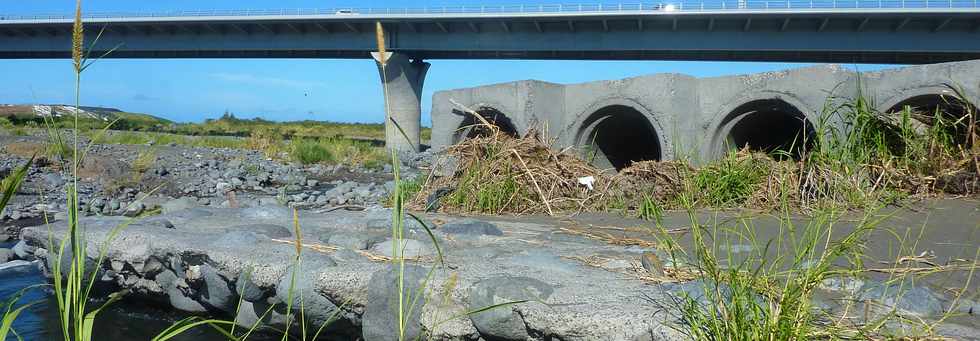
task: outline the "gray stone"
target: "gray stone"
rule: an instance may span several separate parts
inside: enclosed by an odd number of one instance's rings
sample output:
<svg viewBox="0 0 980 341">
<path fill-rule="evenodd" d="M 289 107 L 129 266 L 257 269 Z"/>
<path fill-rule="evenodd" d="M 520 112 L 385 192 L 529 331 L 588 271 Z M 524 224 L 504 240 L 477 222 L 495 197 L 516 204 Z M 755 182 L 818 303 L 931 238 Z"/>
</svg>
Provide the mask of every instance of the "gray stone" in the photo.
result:
<svg viewBox="0 0 980 341">
<path fill-rule="evenodd" d="M 460 222 L 448 223 L 442 226 L 439 230 L 445 233 L 452 234 L 483 235 L 502 236 L 503 232 L 495 225 L 488 222 L 476 220 L 468 220 Z"/>
<path fill-rule="evenodd" d="M 368 229 L 385 230 L 391 231 L 393 220 L 388 210 L 384 218 L 367 219 L 366 226 Z M 403 229 L 407 231 L 420 231 L 424 230 L 422 223 L 406 214 L 403 220 Z M 433 224 L 422 217 L 418 217 L 430 228 L 434 227 Z"/>
<path fill-rule="evenodd" d="M 219 182 L 215 185 L 215 189 L 219 194 L 223 194 L 227 192 L 232 190 L 234 188 L 233 185 L 227 182 Z"/>
<path fill-rule="evenodd" d="M 316 276 L 326 268 L 337 266 L 335 261 L 325 256 L 316 258 L 307 258 L 298 265 L 302 268 L 297 271 L 291 266 L 281 279 L 276 290 L 276 298 L 281 302 L 288 303 L 291 294 L 294 313 L 298 313 L 302 307 L 306 321 L 317 328 L 331 321 L 338 309 L 336 305 L 316 291 L 315 285 L 319 280 Z"/>
<path fill-rule="evenodd" d="M 501 276 L 484 280 L 476 284 L 470 294 L 469 310 L 476 310 L 499 304 L 518 301 L 546 301 L 554 291 L 552 286 L 539 280 L 526 277 L 517 277 Z M 506 340 L 525 340 L 530 338 L 527 332 L 525 323 L 520 314 L 513 311 L 512 307 L 506 306 L 471 315 L 470 319 L 482 335 L 495 339 Z"/>
<path fill-rule="evenodd" d="M 178 278 L 166 290 L 170 303 L 174 308 L 182 311 L 194 313 L 202 313 L 207 312 L 206 307 L 199 302 L 190 297 L 190 290 L 184 282 L 184 279 Z"/>
<path fill-rule="evenodd" d="M 362 319 L 362 334 L 365 341 L 380 341 L 399 340 L 399 335 L 398 306 L 398 272 L 396 267 L 392 266 L 374 273 L 368 285 L 367 302 Z M 412 307 L 409 302 L 405 304 L 405 310 L 411 309 L 412 313 L 410 316 L 405 316 L 406 321 L 405 340 L 425 339 L 422 333 L 419 321 L 422 308 L 425 304 L 425 296 L 416 301 L 416 306 Z M 406 290 L 413 292 L 418 291 L 427 274 L 426 270 L 420 267 L 412 265 L 407 265 L 403 273 L 403 280 Z"/>
<path fill-rule="evenodd" d="M 321 236 L 321 241 L 334 246 L 338 246 L 349 249 L 356 250 L 367 250 L 386 239 L 386 235 L 362 232 L 356 233 L 352 233 L 337 231 Z"/>
<path fill-rule="evenodd" d="M 4 248 L 0 248 L 0 263 L 5 263 L 15 259 L 16 258 L 16 254 L 12 250 Z"/>
<path fill-rule="evenodd" d="M 433 249 L 427 245 L 413 239 L 403 239 L 401 243 L 403 250 L 403 257 L 408 258 L 417 258 L 432 255 L 435 253 Z M 375 253 L 390 257 L 395 257 L 394 252 L 393 245 L 395 245 L 394 240 L 389 239 L 375 245 L 371 249 L 373 253 Z"/>
<path fill-rule="evenodd" d="M 942 302 L 943 298 L 928 288 L 920 285 L 914 285 L 909 281 L 904 282 L 888 283 L 878 283 L 876 282 L 868 283 L 858 292 L 858 299 L 862 301 L 867 300 L 873 300 L 890 309 L 898 309 L 900 313 L 904 312 L 908 314 L 920 317 L 932 317 L 941 315 L 944 311 Z"/>
<path fill-rule="evenodd" d="M 43 180 L 48 187 L 56 188 L 60 187 L 65 184 L 65 180 L 60 174 L 54 173 L 47 173 L 41 176 Z"/>
<path fill-rule="evenodd" d="M 267 220 L 273 220 L 291 222 L 293 217 L 292 211 L 288 208 L 276 205 L 278 206 L 262 206 L 242 211 L 243 218 Z"/>
<path fill-rule="evenodd" d="M 107 207 L 112 211 L 115 211 L 120 209 L 121 205 L 119 201 L 115 199 L 111 199 L 109 202 Z"/>
<path fill-rule="evenodd" d="M 12 250 L 19 259 L 30 259 L 33 255 L 36 249 L 36 248 L 28 244 L 23 240 L 19 240 L 12 248 Z"/>
<path fill-rule="evenodd" d="M 184 197 L 172 200 L 171 200 L 164 203 L 161 207 L 163 214 L 166 214 L 189 209 L 192 208 L 199 207 L 198 203 L 194 199 L 187 197 Z"/>
<path fill-rule="evenodd" d="M 237 298 L 228 279 L 217 272 L 219 271 L 208 265 L 204 265 L 200 267 L 204 281 L 204 287 L 200 289 L 202 302 L 209 306 L 227 313 L 234 313 L 238 302 Z"/>
<path fill-rule="evenodd" d="M 241 274 L 236 282 L 235 287 L 237 294 L 241 296 L 243 300 L 250 302 L 259 302 L 269 296 L 269 291 L 262 288 L 255 284 L 252 278 L 252 274 L 248 271 Z"/>
<path fill-rule="evenodd" d="M 137 217 L 142 213 L 145 208 L 144 204 L 141 202 L 134 202 L 127 206 L 123 215 L 129 217 Z"/>
<path fill-rule="evenodd" d="M 271 224 L 263 224 L 249 224 L 233 226 L 227 229 L 229 231 L 238 231 L 251 232 L 257 234 L 264 235 L 270 238 L 276 239 L 281 238 L 291 238 L 292 234 L 290 230 L 283 226 Z"/>
<path fill-rule="evenodd" d="M 13 273 L 17 273 L 30 271 L 32 268 L 37 266 L 37 261 L 32 262 L 23 260 L 13 260 L 5 263 L 0 263 L 0 273 L 4 273 L 8 274 Z"/>
</svg>

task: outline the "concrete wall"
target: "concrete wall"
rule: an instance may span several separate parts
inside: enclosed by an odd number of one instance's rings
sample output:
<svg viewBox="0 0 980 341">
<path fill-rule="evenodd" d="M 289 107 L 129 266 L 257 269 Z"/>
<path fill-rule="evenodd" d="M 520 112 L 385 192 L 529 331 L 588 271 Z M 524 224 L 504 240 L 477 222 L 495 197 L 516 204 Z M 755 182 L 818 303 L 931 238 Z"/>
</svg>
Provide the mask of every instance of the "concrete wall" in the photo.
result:
<svg viewBox="0 0 980 341">
<path fill-rule="evenodd" d="M 545 131 L 554 139 L 556 148 L 573 146 L 581 149 L 589 143 L 589 130 L 596 126 L 590 117 L 608 107 L 631 108 L 640 114 L 655 131 L 655 136 L 635 143 L 659 143 L 661 159 L 668 160 L 683 156 L 706 160 L 718 157 L 729 139 L 729 133 L 740 118 L 739 112 L 755 112 L 750 104 L 759 103 L 761 110 L 774 103 L 797 110 L 814 127 L 824 118 L 826 123 L 840 128 L 841 123 L 834 117 L 823 115 L 827 108 L 851 99 L 861 93 L 873 101 L 878 109 L 883 111 L 916 96 L 932 94 L 951 94 L 946 84 L 960 87 L 974 104 L 980 96 L 980 61 L 959 62 L 906 67 L 859 74 L 837 65 L 823 65 L 784 71 L 700 79 L 680 74 L 657 74 L 623 79 L 564 85 L 535 81 L 522 81 L 438 92 L 433 97 L 433 147 L 439 149 L 457 142 L 453 136 L 463 118 L 452 113 L 451 99 L 468 106 L 484 105 L 492 107 L 509 116 L 521 134 L 532 126 Z M 749 132 L 763 137 L 780 132 L 760 128 Z"/>
</svg>

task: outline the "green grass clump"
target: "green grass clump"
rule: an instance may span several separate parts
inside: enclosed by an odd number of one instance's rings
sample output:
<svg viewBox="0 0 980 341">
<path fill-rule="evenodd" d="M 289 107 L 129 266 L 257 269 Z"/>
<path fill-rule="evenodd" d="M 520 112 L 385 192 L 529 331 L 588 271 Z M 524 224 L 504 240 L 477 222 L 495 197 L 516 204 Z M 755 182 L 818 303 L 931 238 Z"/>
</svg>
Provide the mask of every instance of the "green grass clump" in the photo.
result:
<svg viewBox="0 0 980 341">
<path fill-rule="evenodd" d="M 743 154 L 735 152 L 730 152 L 727 157 L 717 162 L 698 169 L 691 180 L 696 191 L 696 198 L 711 207 L 727 207 L 736 206 L 745 202 L 756 192 L 765 175 L 765 170 L 760 168 L 751 154 Z"/>
<path fill-rule="evenodd" d="M 171 144 L 190 147 L 226 148 L 235 149 L 246 149 L 247 143 L 240 139 L 230 137 L 210 136 L 186 136 L 167 133 L 145 132 L 113 131 L 96 138 L 95 131 L 90 131 L 89 134 L 94 143 L 107 144 L 146 145 L 167 145 Z"/>
<path fill-rule="evenodd" d="M 701 223 L 694 208 L 689 208 L 688 213 L 691 224 L 692 251 L 676 247 L 678 242 L 667 233 L 660 233 L 674 248 L 672 252 L 686 253 L 689 258 L 694 260 L 693 275 L 701 280 L 701 291 L 682 293 L 679 301 L 672 302 L 681 312 L 681 332 L 696 340 L 806 340 L 834 335 L 852 337 L 863 332 L 850 326 L 845 326 L 828 319 L 814 307 L 814 295 L 821 281 L 836 275 L 859 272 L 863 258 L 863 244 L 870 231 L 874 230 L 882 219 L 874 214 L 875 210 L 868 210 L 853 229 L 841 234 L 836 226 L 841 213 L 835 209 L 817 212 L 805 226 L 796 226 L 787 212 L 780 220 L 780 231 L 775 240 L 760 240 L 752 217 L 741 217 L 734 223 L 721 222 Z M 749 244 L 752 248 L 748 256 L 736 257 L 729 248 L 720 247 L 735 244 Z"/>
<path fill-rule="evenodd" d="M 312 164 L 324 162 L 333 162 L 336 160 L 333 154 L 325 147 L 317 141 L 304 139 L 300 139 L 298 140 L 294 140 L 291 144 L 291 152 L 290 154 L 293 159 L 303 164 Z"/>
</svg>

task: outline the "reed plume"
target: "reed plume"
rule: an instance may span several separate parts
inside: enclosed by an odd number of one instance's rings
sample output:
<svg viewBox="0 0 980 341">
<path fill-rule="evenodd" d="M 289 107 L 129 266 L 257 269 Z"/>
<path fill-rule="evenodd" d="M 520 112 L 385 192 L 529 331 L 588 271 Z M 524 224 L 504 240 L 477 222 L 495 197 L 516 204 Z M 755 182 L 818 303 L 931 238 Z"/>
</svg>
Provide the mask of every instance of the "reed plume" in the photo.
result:
<svg viewBox="0 0 980 341">
<path fill-rule="evenodd" d="M 385 38 L 383 25 L 379 22 L 376 22 L 376 37 L 379 55 L 379 59 L 378 61 L 382 66 L 386 64 L 387 60 Z"/>
<path fill-rule="evenodd" d="M 72 59 L 74 68 L 77 74 L 82 71 L 84 55 L 83 50 L 84 36 L 84 32 L 82 20 L 82 11 L 81 0 L 77 0 L 76 3 L 75 15 L 73 27 L 72 44 Z"/>
</svg>

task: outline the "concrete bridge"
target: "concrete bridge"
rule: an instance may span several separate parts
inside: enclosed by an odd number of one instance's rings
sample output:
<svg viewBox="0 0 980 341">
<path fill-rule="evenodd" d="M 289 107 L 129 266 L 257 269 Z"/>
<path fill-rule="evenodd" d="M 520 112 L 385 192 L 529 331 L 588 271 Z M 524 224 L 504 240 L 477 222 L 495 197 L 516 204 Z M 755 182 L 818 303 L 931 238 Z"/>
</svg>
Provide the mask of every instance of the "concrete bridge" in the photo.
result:
<svg viewBox="0 0 980 341">
<path fill-rule="evenodd" d="M 408 139 L 391 126 L 386 137 L 390 148 L 415 150 L 419 147 L 420 94 L 431 59 L 592 59 L 615 60 L 724 60 L 917 64 L 980 59 L 980 5 L 974 0 L 680 0 L 660 3 L 597 5 L 524 5 L 381 9 L 344 8 L 295 10 L 188 11 L 160 13 L 87 13 L 84 20 L 88 30 L 104 33 L 93 47 L 93 55 L 116 48 L 107 58 L 370 58 L 375 47 L 374 24 L 381 21 L 388 33 L 387 50 L 395 52 L 387 69 L 391 118 L 408 134 Z M 72 15 L 0 15 L 0 58 L 70 58 Z"/>
<path fill-rule="evenodd" d="M 963 91 L 972 106 L 980 106 L 980 60 L 906 67 L 858 74 L 836 65 L 817 66 L 785 71 L 709 78 L 697 78 L 680 74 L 656 74 L 618 80 L 599 81 L 568 85 L 529 80 L 438 92 L 434 95 L 432 111 L 432 144 L 434 148 L 443 148 L 473 135 L 469 127 L 477 121 L 470 115 L 465 115 L 453 102 L 477 111 L 507 132 L 522 134 L 529 129 L 538 129 L 559 148 L 572 147 L 590 154 L 599 166 L 620 168 L 635 160 L 666 160 L 687 157 L 697 160 L 708 160 L 719 157 L 730 148 L 751 147 L 764 150 L 790 147 L 801 136 L 811 135 L 823 125 L 829 128 L 843 129 L 838 116 L 825 115 L 833 105 L 847 102 L 861 92 L 881 112 L 896 112 L 907 106 L 929 111 L 939 107 L 949 110 L 964 110 L 954 104 L 952 86 Z"/>
</svg>

